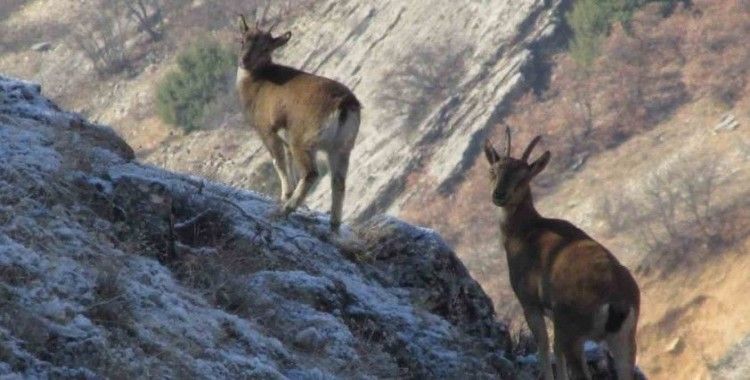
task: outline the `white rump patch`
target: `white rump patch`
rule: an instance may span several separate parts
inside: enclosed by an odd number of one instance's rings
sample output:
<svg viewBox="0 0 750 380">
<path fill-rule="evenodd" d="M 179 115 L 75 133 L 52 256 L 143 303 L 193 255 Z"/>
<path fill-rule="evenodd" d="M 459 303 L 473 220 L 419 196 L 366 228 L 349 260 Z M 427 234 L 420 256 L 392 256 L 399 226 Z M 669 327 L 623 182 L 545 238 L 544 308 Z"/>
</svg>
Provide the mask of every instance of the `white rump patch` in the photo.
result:
<svg viewBox="0 0 750 380">
<path fill-rule="evenodd" d="M 360 120 L 360 116 L 358 111 L 347 110 L 346 118 L 343 123 L 339 123 L 341 110 L 337 110 L 331 113 L 328 118 L 324 121 L 320 132 L 318 141 L 320 149 L 330 153 L 335 150 L 343 149 L 347 150 L 351 149 L 358 133 Z"/>
<path fill-rule="evenodd" d="M 605 334 L 605 329 L 606 323 L 609 317 L 610 304 L 603 304 L 599 309 L 594 316 L 592 332 L 592 336 L 601 336 Z"/>
</svg>

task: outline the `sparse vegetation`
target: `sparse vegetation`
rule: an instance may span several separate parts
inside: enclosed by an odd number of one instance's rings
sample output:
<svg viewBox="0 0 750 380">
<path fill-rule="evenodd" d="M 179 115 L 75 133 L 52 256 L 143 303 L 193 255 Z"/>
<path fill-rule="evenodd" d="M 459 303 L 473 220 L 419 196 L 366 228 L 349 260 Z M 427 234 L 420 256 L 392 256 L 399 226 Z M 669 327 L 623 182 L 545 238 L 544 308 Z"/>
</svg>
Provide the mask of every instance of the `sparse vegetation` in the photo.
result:
<svg viewBox="0 0 750 380">
<path fill-rule="evenodd" d="M 233 314 L 248 315 L 252 303 L 252 294 L 248 292 L 243 285 L 242 276 L 228 270 L 227 262 L 223 262 L 217 255 L 202 255 L 192 254 L 175 264 L 175 268 L 178 278 L 187 285 L 199 291 L 210 302 Z"/>
<path fill-rule="evenodd" d="M 94 292 L 95 296 L 94 303 L 88 306 L 84 314 L 93 322 L 104 326 L 109 329 L 117 329 L 128 331 L 132 328 L 133 319 L 130 313 L 132 309 L 127 298 L 118 269 L 114 264 L 102 265 L 101 271 L 96 278 Z"/>
<path fill-rule="evenodd" d="M 88 9 L 81 17 L 82 21 L 74 30 L 71 36 L 73 45 L 82 51 L 93 65 L 95 71 L 101 76 L 105 76 L 121 72 L 129 67 L 129 60 L 127 54 L 126 43 L 130 26 L 130 19 L 126 17 L 124 7 L 107 5 L 101 6 L 96 6 Z"/>
<path fill-rule="evenodd" d="M 162 36 L 163 18 L 163 7 L 162 0 L 117 0 L 127 11 L 127 16 L 137 23 L 138 29 L 147 32 L 153 41 L 159 40 Z"/>
<path fill-rule="evenodd" d="M 608 34 L 611 26 L 615 22 L 620 22 L 627 26 L 631 20 L 635 11 L 644 4 L 653 2 L 661 4 L 661 13 L 665 16 L 671 13 L 677 3 L 682 2 L 689 5 L 691 0 L 578 0 L 565 18 L 573 32 L 573 38 L 570 44 L 570 53 L 574 60 L 583 67 L 589 67 L 599 53 L 599 45 Z"/>
<path fill-rule="evenodd" d="M 610 24 L 614 15 L 615 5 L 618 1 L 607 0 L 603 1 L 599 0 L 583 0 L 576 2 L 571 12 L 567 15 L 566 19 L 574 33 L 574 37 L 570 45 L 571 56 L 582 66 L 589 66 L 598 54 L 599 44 L 609 30 Z"/>
<path fill-rule="evenodd" d="M 640 237 L 639 241 L 648 253 L 641 267 L 642 270 L 667 270 L 693 265 L 707 255 L 725 251 L 725 247 L 733 245 L 743 233 L 747 233 L 747 226 L 737 222 L 727 224 L 726 219 L 738 205 L 722 203 L 716 196 L 717 189 L 725 184 L 719 175 L 721 167 L 716 159 L 692 160 L 686 159 L 661 171 L 652 174 L 646 181 L 641 194 L 604 199 L 599 209 L 599 216 L 608 223 L 609 231 L 618 232 L 631 229 Z"/>
<path fill-rule="evenodd" d="M 134 43 L 142 32 L 148 34 L 151 43 L 161 39 L 163 31 L 163 0 L 117 0 L 115 1 L 95 1 L 84 7 L 80 17 L 81 21 L 74 29 L 70 37 L 71 44 L 82 52 L 93 65 L 94 69 L 99 76 L 104 77 L 133 69 L 138 54 L 133 53 Z"/>
<path fill-rule="evenodd" d="M 231 91 L 229 81 L 234 65 L 234 55 L 230 50 L 215 42 L 207 40 L 203 40 L 196 43 L 178 56 L 177 62 L 178 69 L 168 74 L 157 86 L 156 106 L 158 115 L 166 122 L 180 127 L 189 132 L 203 127 L 202 122 L 207 108 L 220 94 Z"/>
<path fill-rule="evenodd" d="M 50 343 L 50 331 L 46 323 L 31 310 L 17 302 L 11 302 L 13 303 L 3 304 L 0 310 L 0 326 L 7 328 L 10 334 L 16 337 L 23 342 L 23 348 L 27 351 L 42 356 L 51 354 L 49 345 Z M 4 361 L 9 360 L 9 364 L 16 364 L 22 367 L 23 363 L 20 360 L 16 363 L 17 358 L 9 352 L 4 353 L 5 349 L 0 346 L 0 360 Z"/>
</svg>

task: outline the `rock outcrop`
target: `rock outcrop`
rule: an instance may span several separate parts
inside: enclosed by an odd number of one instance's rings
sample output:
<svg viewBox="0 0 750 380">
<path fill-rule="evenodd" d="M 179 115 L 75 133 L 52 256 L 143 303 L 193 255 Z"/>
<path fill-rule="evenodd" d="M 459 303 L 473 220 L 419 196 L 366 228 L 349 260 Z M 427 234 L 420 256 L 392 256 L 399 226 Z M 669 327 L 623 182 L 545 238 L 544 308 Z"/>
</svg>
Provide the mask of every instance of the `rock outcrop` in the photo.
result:
<svg viewBox="0 0 750 380">
<path fill-rule="evenodd" d="M 515 370 L 508 351 L 509 337 L 504 325 L 495 320 L 491 302 L 438 234 L 382 215 L 334 236 L 328 233 L 327 216 L 303 210 L 282 221 L 268 217 L 277 205 L 264 196 L 133 162 L 133 151 L 110 130 L 61 110 L 40 95 L 40 86 L 0 76 L 0 376 L 46 378 L 257 378 L 261 379 L 384 378 L 496 378 L 512 377 Z"/>
</svg>

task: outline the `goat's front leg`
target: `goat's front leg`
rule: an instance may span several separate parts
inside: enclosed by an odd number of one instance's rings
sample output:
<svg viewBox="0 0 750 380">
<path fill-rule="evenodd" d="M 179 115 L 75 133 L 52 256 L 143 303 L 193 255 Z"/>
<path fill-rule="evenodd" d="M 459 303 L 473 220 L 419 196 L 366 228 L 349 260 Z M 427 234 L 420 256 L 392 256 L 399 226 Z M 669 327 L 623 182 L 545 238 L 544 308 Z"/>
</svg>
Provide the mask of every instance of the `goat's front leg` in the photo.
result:
<svg viewBox="0 0 750 380">
<path fill-rule="evenodd" d="M 551 362 L 549 356 L 549 346 L 548 335 L 544 319 L 543 312 L 541 309 L 529 307 L 524 307 L 524 314 L 528 325 L 535 339 L 537 346 L 538 354 L 540 361 L 540 366 L 545 380 L 554 380 Z"/>
<path fill-rule="evenodd" d="M 284 141 L 275 133 L 269 133 L 262 136 L 263 143 L 267 148 L 273 160 L 273 166 L 277 173 L 281 185 L 280 198 L 282 203 L 286 202 L 291 196 L 293 190 L 291 186 L 294 182 L 290 182 L 290 179 L 287 168 L 290 163 L 285 152 L 287 150 L 284 145 Z"/>
<path fill-rule="evenodd" d="M 568 380 L 569 377 L 566 362 L 565 354 L 562 339 L 563 332 L 559 330 L 559 326 L 555 325 L 554 348 L 554 353 L 555 355 L 557 380 Z"/>
<path fill-rule="evenodd" d="M 305 199 L 310 189 L 317 179 L 319 174 L 318 173 L 315 160 L 315 151 L 302 149 L 292 146 L 291 151 L 293 157 L 298 166 L 301 177 L 292 195 L 283 206 L 282 211 L 282 215 L 287 215 L 296 209 Z"/>
<path fill-rule="evenodd" d="M 297 184 L 298 180 L 295 170 L 294 164 L 294 160 L 291 153 L 290 147 L 285 143 L 284 149 L 285 163 L 286 164 L 284 170 L 287 176 L 287 183 L 289 184 L 285 199 L 281 200 L 284 204 L 291 196 L 294 189 L 293 186 Z"/>
</svg>

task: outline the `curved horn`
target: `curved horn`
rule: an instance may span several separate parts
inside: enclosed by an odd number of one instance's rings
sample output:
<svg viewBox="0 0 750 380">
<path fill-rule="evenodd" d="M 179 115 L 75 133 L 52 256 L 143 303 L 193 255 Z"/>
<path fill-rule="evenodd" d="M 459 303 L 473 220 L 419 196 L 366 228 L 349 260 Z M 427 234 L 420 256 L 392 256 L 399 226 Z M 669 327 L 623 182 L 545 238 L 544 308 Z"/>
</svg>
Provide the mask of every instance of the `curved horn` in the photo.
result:
<svg viewBox="0 0 750 380">
<path fill-rule="evenodd" d="M 525 162 L 527 162 L 530 155 L 534 148 L 541 139 L 541 135 L 537 135 L 529 144 L 525 150 L 522 156 L 521 160 Z"/>
<path fill-rule="evenodd" d="M 510 157 L 511 149 L 511 133 L 510 128 L 506 123 L 506 131 L 505 129 L 506 135 L 506 144 L 505 155 L 506 157 Z"/>
<path fill-rule="evenodd" d="M 260 23 L 261 21 L 259 15 L 259 7 L 256 7 L 254 11 L 255 26 L 254 24 L 254 26 L 256 31 L 259 31 L 260 29 Z"/>
<path fill-rule="evenodd" d="M 280 19 L 277 19 L 269 26 L 268 33 L 272 33 L 275 28 L 280 24 Z"/>
<path fill-rule="evenodd" d="M 271 5 L 271 1 L 265 1 L 265 5 L 257 4 L 255 10 L 256 30 L 261 31 L 261 26 L 265 26 Z M 259 9 L 262 7 L 264 9 Z"/>
<path fill-rule="evenodd" d="M 241 20 L 242 26 L 243 27 L 246 32 L 249 28 L 246 21 L 244 14 L 238 13 L 239 16 Z"/>
</svg>

